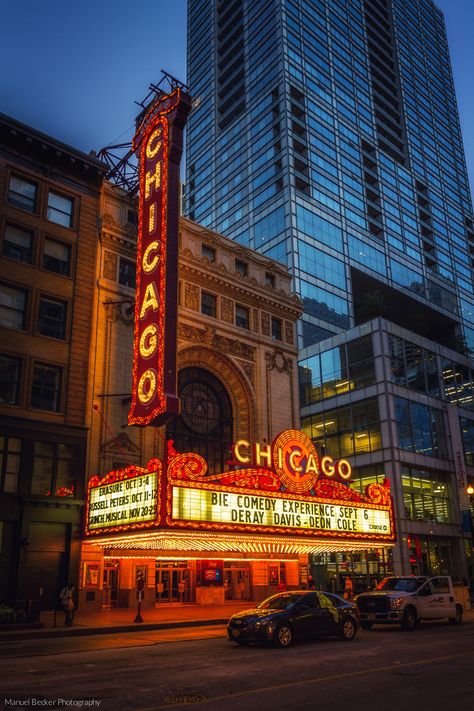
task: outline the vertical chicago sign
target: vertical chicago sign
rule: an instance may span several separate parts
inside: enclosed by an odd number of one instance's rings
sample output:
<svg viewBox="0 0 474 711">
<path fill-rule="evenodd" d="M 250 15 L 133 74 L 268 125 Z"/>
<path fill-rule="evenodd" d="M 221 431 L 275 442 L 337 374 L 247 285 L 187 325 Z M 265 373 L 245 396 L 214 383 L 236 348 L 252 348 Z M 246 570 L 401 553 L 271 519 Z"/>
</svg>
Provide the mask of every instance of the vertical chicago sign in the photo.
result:
<svg viewBox="0 0 474 711">
<path fill-rule="evenodd" d="M 134 150 L 139 153 L 139 213 L 138 234 L 132 402 L 128 417 L 128 425 L 162 425 L 171 417 L 179 412 L 176 371 L 179 209 L 179 170 L 183 140 L 183 131 L 191 105 L 190 97 L 177 87 L 171 94 L 157 96 L 139 121 L 133 143 Z"/>
</svg>

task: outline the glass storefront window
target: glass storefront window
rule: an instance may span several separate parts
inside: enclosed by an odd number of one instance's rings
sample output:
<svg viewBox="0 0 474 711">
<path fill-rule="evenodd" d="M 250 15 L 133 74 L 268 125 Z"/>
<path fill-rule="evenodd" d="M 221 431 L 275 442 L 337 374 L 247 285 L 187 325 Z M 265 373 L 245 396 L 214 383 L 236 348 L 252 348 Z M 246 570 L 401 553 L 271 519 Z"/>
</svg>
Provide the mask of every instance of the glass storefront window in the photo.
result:
<svg viewBox="0 0 474 711">
<path fill-rule="evenodd" d="M 460 573 L 454 567 L 456 558 L 455 551 L 455 540 L 451 539 L 431 536 L 429 537 L 415 535 L 413 536 L 408 536 L 407 541 L 411 571 L 412 575 L 424 575 L 428 576 L 447 575 L 455 575 Z"/>
</svg>

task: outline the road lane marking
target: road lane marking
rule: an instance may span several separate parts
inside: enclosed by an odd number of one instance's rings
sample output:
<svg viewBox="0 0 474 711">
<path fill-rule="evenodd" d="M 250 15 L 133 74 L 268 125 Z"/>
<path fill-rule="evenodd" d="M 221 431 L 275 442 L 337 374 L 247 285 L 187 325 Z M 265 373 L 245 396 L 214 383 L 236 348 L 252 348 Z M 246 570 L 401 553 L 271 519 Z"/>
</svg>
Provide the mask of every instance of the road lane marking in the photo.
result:
<svg viewBox="0 0 474 711">
<path fill-rule="evenodd" d="M 418 666 L 443 661 L 449 660 L 470 655 L 474 655 L 474 650 L 470 650 L 453 654 L 401 663 L 399 662 L 386 666 L 350 672 L 329 675 L 324 677 L 320 677 L 270 686 L 251 689 L 223 695 L 206 698 L 206 700 L 198 703 L 200 705 L 208 704 L 218 701 L 229 701 L 241 697 L 269 692 L 317 683 L 336 680 L 387 671 L 398 670 L 404 667 Z M 165 709 L 174 708 L 185 705 L 190 706 L 188 702 L 182 702 L 178 703 L 167 703 L 150 707 L 144 707 L 140 711 L 155 711 L 158 709 Z M 187 695 L 200 696 L 202 694 L 190 694 Z"/>
</svg>

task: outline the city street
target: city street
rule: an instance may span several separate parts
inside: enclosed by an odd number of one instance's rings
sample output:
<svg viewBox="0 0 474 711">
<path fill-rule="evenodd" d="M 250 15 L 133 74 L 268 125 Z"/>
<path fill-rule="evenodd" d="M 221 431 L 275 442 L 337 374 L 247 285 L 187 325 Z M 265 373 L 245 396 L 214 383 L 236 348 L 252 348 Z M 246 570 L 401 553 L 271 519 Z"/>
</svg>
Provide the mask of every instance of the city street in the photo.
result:
<svg viewBox="0 0 474 711">
<path fill-rule="evenodd" d="M 399 711 L 408 705 L 445 711 L 468 706 L 474 693 L 474 619 L 470 618 L 459 627 L 451 627 L 446 622 L 422 623 L 414 633 L 405 633 L 394 627 L 379 627 L 369 632 L 361 630 L 353 644 L 333 639 L 323 639 L 297 645 L 287 650 L 257 647 L 241 648 L 228 642 L 223 627 L 190 628 L 84 637 L 1 642 L 2 669 L 1 697 L 6 709 L 14 705 L 56 708 L 79 707 L 149 711 L 164 708 L 177 708 L 192 704 L 211 709 L 261 709 L 320 708 L 343 709 L 349 701 L 351 711 L 377 706 L 387 711 Z"/>
</svg>

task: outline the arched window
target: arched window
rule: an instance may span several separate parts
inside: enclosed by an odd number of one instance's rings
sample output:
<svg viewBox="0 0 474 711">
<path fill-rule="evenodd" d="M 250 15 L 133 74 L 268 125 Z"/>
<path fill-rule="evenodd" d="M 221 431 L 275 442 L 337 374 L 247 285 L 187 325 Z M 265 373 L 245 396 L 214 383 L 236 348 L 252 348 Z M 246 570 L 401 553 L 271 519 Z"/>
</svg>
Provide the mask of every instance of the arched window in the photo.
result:
<svg viewBox="0 0 474 711">
<path fill-rule="evenodd" d="M 178 392 L 181 402 L 181 414 L 169 421 L 166 430 L 166 438 L 174 441 L 175 449 L 179 452 L 194 452 L 200 454 L 208 462 L 209 472 L 216 473 L 227 469 L 226 463 L 229 459 L 233 433 L 232 405 L 227 391 L 218 378 L 208 371 L 194 366 L 180 371 L 178 377 Z"/>
</svg>

